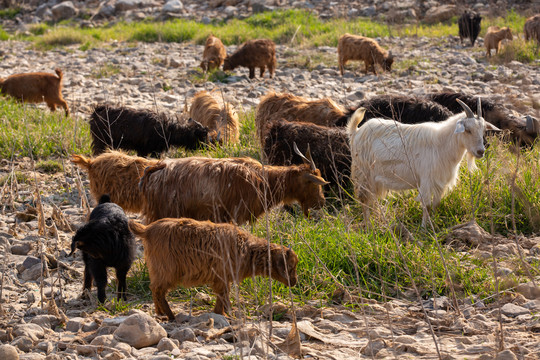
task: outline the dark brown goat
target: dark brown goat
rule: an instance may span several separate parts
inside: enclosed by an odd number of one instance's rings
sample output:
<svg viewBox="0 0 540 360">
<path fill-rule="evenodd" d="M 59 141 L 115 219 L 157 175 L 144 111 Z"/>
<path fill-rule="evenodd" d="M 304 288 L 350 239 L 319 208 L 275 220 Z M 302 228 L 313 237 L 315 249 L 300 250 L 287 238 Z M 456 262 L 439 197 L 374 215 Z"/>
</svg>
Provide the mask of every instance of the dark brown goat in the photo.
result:
<svg viewBox="0 0 540 360">
<path fill-rule="evenodd" d="M 265 67 L 268 67 L 270 78 L 273 77 L 277 62 L 275 51 L 275 44 L 273 41 L 266 39 L 257 39 L 255 40 L 250 40 L 241 45 L 241 47 L 234 53 L 225 59 L 223 69 L 225 71 L 234 69 L 239 66 L 243 66 L 249 68 L 249 78 L 251 79 L 255 77 L 255 68 L 260 67 L 260 77 L 262 77 L 265 71 Z"/>
<path fill-rule="evenodd" d="M 534 40 L 539 44 L 540 44 L 540 14 L 537 14 L 527 19 L 524 25 L 524 31 L 525 41 Z"/>
<path fill-rule="evenodd" d="M 320 172 L 312 163 L 289 167 L 273 166 L 263 166 L 256 160 L 249 158 L 224 158 L 220 159 L 197 157 L 180 159 L 168 159 L 157 165 L 145 170 L 145 174 L 141 180 L 141 187 L 144 197 L 143 213 L 148 223 L 165 217 L 188 217 L 199 220 L 211 220 L 217 222 L 235 222 L 239 224 L 255 220 L 266 211 L 280 204 L 290 204 L 296 201 L 300 203 L 306 216 L 310 208 L 320 208 L 326 203 L 321 186 L 328 183 L 320 176 Z"/>
<path fill-rule="evenodd" d="M 296 267 L 299 259 L 292 250 L 277 244 L 270 243 L 230 224 L 215 224 L 209 221 L 199 221 L 185 218 L 177 219 L 167 218 L 156 221 L 146 226 L 131 220 L 129 226 L 132 232 L 143 239 L 145 259 L 149 271 L 150 283 L 156 314 L 160 316 L 166 315 L 171 321 L 175 318 L 166 300 L 166 295 L 168 291 L 178 285 L 189 287 L 207 284 L 211 287 L 217 296 L 214 312 L 221 315 L 231 310 L 229 295 L 231 282 L 238 283 L 247 278 L 255 276 L 270 276 L 287 286 L 294 286 L 297 282 Z"/>
<path fill-rule="evenodd" d="M 63 73 L 58 67 L 55 71 L 57 75 L 42 72 L 15 74 L 4 79 L 0 79 L 0 93 L 12 96 L 20 101 L 32 103 L 38 103 L 45 102 L 51 111 L 55 111 L 57 106 L 64 108 L 66 116 L 69 116 L 69 108 L 62 96 L 62 85 Z"/>
</svg>

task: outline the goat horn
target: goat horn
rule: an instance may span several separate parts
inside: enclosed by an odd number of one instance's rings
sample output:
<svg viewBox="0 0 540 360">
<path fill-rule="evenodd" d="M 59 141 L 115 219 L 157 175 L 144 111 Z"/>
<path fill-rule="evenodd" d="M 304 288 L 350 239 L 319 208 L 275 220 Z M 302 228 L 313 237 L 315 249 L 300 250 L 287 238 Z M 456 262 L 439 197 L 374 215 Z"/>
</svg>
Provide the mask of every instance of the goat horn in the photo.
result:
<svg viewBox="0 0 540 360">
<path fill-rule="evenodd" d="M 310 163 L 309 161 L 304 154 L 302 154 L 300 150 L 298 148 L 296 142 L 293 142 L 293 148 L 294 152 L 302 158 L 305 163 Z"/>
<path fill-rule="evenodd" d="M 482 114 L 481 99 L 482 98 L 478 97 L 477 108 L 477 116 L 478 118 L 482 118 Z"/>
<path fill-rule="evenodd" d="M 473 112 L 472 111 L 464 102 L 459 99 L 456 99 L 457 102 L 461 105 L 464 110 L 466 114 L 467 118 L 473 118 L 475 117 Z"/>
<path fill-rule="evenodd" d="M 310 150 L 310 146 L 308 142 L 307 153 L 306 151 L 306 156 L 310 163 L 311 167 L 313 171 L 317 170 L 316 166 L 312 158 L 311 152 Z"/>
<path fill-rule="evenodd" d="M 537 135 L 539 132 L 540 128 L 538 120 L 528 115 L 525 116 L 526 124 L 526 132 L 531 135 Z"/>
</svg>

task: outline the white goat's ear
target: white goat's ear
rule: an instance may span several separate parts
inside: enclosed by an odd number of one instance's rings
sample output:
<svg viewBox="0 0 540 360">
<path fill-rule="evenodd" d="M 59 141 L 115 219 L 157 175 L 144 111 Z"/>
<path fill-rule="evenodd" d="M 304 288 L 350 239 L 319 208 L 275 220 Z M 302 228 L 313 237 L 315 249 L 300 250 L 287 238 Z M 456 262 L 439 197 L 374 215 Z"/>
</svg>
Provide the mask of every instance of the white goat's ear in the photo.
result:
<svg viewBox="0 0 540 360">
<path fill-rule="evenodd" d="M 485 131 L 494 131 L 501 132 L 502 130 L 490 123 L 486 121 L 484 121 L 485 127 Z"/>
<path fill-rule="evenodd" d="M 465 130 L 464 122 L 462 120 L 458 120 L 460 121 L 457 121 L 455 130 L 454 134 L 463 133 Z"/>
</svg>

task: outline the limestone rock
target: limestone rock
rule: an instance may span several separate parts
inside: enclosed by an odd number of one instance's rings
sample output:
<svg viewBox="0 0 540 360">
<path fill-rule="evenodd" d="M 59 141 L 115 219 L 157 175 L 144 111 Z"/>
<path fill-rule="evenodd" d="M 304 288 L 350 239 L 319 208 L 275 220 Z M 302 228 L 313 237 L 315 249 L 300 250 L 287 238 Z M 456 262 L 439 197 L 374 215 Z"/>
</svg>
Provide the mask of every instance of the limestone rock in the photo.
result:
<svg viewBox="0 0 540 360">
<path fill-rule="evenodd" d="M 443 5 L 441 6 L 433 7 L 429 9 L 426 13 L 423 21 L 429 24 L 432 24 L 449 20 L 449 19 L 458 14 L 458 10 L 457 6 L 453 5 Z"/>
<path fill-rule="evenodd" d="M 142 312 L 137 312 L 126 319 L 118 328 L 114 333 L 114 337 L 117 341 L 126 343 L 138 349 L 141 348 L 157 344 L 161 339 L 167 336 L 166 330 L 147 314 Z"/>
<path fill-rule="evenodd" d="M 176 13 L 180 12 L 185 8 L 180 0 L 170 0 L 166 2 L 162 9 L 163 12 L 171 12 Z"/>
<path fill-rule="evenodd" d="M 1 345 L 0 348 L 0 359 L 7 360 L 17 360 L 19 359 L 19 355 L 16 348 L 14 346 L 5 344 L 7 345 Z"/>
<path fill-rule="evenodd" d="M 76 16 L 78 14 L 78 10 L 71 1 L 66 1 L 56 5 L 51 8 L 53 19 L 53 20 L 57 22 L 57 21 L 69 19 Z"/>
</svg>

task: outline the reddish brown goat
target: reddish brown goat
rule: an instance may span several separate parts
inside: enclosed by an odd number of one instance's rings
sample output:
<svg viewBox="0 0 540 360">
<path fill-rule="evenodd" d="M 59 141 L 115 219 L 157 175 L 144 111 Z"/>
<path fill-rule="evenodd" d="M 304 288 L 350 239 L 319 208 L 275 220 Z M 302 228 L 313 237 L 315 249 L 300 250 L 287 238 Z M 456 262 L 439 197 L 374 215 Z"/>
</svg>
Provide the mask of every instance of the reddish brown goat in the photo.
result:
<svg viewBox="0 0 540 360">
<path fill-rule="evenodd" d="M 223 44 L 220 39 L 210 34 L 206 41 L 205 46 L 203 53 L 203 57 L 202 61 L 200 65 L 204 72 L 213 70 L 214 69 L 219 69 L 227 56 L 226 50 Z"/>
<path fill-rule="evenodd" d="M 375 63 L 379 65 L 386 71 L 390 71 L 394 60 L 394 58 L 391 53 L 380 47 L 376 41 L 370 38 L 346 33 L 339 38 L 337 51 L 338 53 L 338 62 L 341 75 L 344 75 L 344 67 L 348 60 L 363 60 L 365 63 L 365 73 L 367 74 L 370 67 L 376 75 Z"/>
<path fill-rule="evenodd" d="M 88 172 L 88 176 L 90 180 L 90 192 L 97 203 L 103 194 L 109 194 L 112 201 L 120 206 L 127 212 L 140 212 L 142 209 L 142 202 L 143 198 L 138 186 L 139 180 L 143 173 L 145 168 L 157 164 L 158 160 L 150 160 L 140 157 L 130 156 L 122 152 L 116 151 L 108 151 L 92 159 L 79 155 L 72 155 L 71 161 Z"/>
<path fill-rule="evenodd" d="M 491 58 L 491 49 L 495 49 L 497 55 L 500 48 L 500 44 L 503 39 L 513 40 L 512 31 L 507 27 L 500 28 L 496 26 L 492 26 L 488 28 L 488 29 L 486 34 L 484 38 L 484 42 L 486 49 L 486 56 Z"/>
<path fill-rule="evenodd" d="M 255 276 L 270 276 L 287 286 L 294 286 L 297 282 L 296 267 L 299 259 L 292 250 L 277 244 L 270 243 L 230 224 L 215 224 L 209 221 L 200 221 L 184 218 L 179 219 L 165 218 L 145 226 L 134 221 L 128 222 L 132 232 L 143 239 L 145 259 L 150 278 L 150 286 L 157 316 L 167 316 L 171 321 L 175 318 L 166 300 L 166 293 L 177 285 L 189 287 L 207 284 L 211 287 L 217 296 L 214 313 L 224 314 L 232 309 L 229 297 L 230 286 L 232 282 L 238 283 L 247 278 Z M 270 246 L 270 258 L 268 252 Z"/>
<path fill-rule="evenodd" d="M 527 19 L 524 25 L 524 32 L 525 40 L 527 41 L 532 40 L 530 39 L 535 40 L 540 44 L 540 14 L 531 17 Z"/>
<path fill-rule="evenodd" d="M 4 79 L 0 79 L 0 93 L 12 96 L 20 101 L 34 103 L 46 102 L 51 111 L 55 111 L 57 106 L 63 107 L 65 111 L 65 115 L 69 117 L 69 111 L 68 106 L 62 95 L 62 83 L 63 73 L 58 67 L 55 71 L 57 75 L 42 72 L 15 74 Z"/>
<path fill-rule="evenodd" d="M 255 121 L 259 140 L 264 138 L 263 132 L 266 125 L 274 121 L 283 119 L 293 122 L 306 122 L 329 127 L 333 127 L 341 120 L 346 123 L 346 114 L 344 109 L 339 105 L 329 98 L 325 98 L 318 100 L 309 100 L 302 97 L 289 94 L 278 94 L 271 92 L 262 98 L 257 108 Z"/>
<path fill-rule="evenodd" d="M 178 159 L 168 159 L 157 165 L 146 169 L 140 185 L 145 199 L 142 212 L 148 223 L 167 217 L 188 217 L 199 220 L 209 220 L 217 222 L 234 222 L 238 224 L 254 221 L 266 211 L 280 204 L 300 203 L 305 215 L 313 208 L 318 209 L 324 205 L 325 201 L 321 186 L 327 184 L 313 163 L 293 166 L 264 166 L 259 162 L 250 158 L 224 158 L 220 159 L 196 157 Z"/>
<path fill-rule="evenodd" d="M 224 62 L 223 71 L 232 70 L 239 66 L 249 67 L 249 78 L 251 79 L 255 77 L 255 68 L 260 67 L 260 77 L 262 77 L 265 71 L 265 67 L 268 67 L 270 78 L 273 77 L 277 62 L 275 51 L 275 44 L 273 41 L 266 39 L 258 39 L 254 40 L 250 40 L 241 45 L 241 47 L 234 53 L 226 58 Z"/>
</svg>

